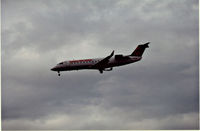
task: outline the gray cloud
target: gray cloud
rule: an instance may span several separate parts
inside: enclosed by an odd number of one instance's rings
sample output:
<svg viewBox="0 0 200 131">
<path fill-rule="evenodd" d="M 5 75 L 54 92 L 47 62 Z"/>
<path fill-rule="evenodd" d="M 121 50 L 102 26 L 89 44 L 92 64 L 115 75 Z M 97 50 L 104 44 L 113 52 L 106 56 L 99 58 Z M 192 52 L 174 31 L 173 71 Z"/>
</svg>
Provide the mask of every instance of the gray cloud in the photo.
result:
<svg viewBox="0 0 200 131">
<path fill-rule="evenodd" d="M 23 0 L 14 1 L 8 0 L 2 0 L 2 127 L 7 130 L 16 129 L 22 130 L 31 129 L 198 129 L 199 100 L 198 85 L 198 0 L 193 0 L 189 1 L 185 0 L 160 0 L 125 0 L 91 0 L 85 1 L 77 0 L 37 1 Z M 98 71 L 85 71 L 63 72 L 60 78 L 56 73 L 50 71 L 50 68 L 62 60 L 106 56 L 114 49 L 116 53 L 130 54 L 139 43 L 151 41 L 150 48 L 144 52 L 143 60 L 137 63 L 118 68 L 114 68 L 113 72 L 106 72 L 101 76 Z"/>
</svg>

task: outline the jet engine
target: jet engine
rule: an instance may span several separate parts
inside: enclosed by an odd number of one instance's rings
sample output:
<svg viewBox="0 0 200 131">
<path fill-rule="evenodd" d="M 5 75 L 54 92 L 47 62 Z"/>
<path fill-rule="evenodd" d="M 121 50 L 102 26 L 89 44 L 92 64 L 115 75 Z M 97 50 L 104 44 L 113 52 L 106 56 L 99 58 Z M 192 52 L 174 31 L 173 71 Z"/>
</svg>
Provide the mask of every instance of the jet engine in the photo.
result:
<svg viewBox="0 0 200 131">
<path fill-rule="evenodd" d="M 120 60 L 124 58 L 124 56 L 120 54 L 119 55 L 115 55 L 115 58 L 116 60 Z"/>
<path fill-rule="evenodd" d="M 105 68 L 104 71 L 112 71 L 113 68 L 112 67 L 110 68 Z"/>
</svg>

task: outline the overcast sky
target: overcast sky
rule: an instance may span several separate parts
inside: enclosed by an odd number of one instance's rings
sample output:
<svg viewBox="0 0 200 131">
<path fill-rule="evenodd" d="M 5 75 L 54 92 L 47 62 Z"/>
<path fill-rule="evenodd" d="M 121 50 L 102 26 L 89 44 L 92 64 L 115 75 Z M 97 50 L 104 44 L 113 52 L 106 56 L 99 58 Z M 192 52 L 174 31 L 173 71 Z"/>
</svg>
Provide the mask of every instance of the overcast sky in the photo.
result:
<svg viewBox="0 0 200 131">
<path fill-rule="evenodd" d="M 25 129 L 132 129 L 198 129 L 198 59 L 198 0 L 33 0 L 2 0 L 2 93 L 2 125 L 3 129 Z M 61 61 L 73 59 L 81 59 L 88 58 L 105 57 L 115 50 L 115 54 L 131 54 L 138 44 L 144 43 L 150 41 L 150 47 L 144 52 L 142 60 L 136 63 L 116 68 L 111 72 L 105 72 L 102 74 L 95 70 L 90 70 L 62 72 L 60 77 L 54 72 L 50 71 L 51 68 Z"/>
</svg>

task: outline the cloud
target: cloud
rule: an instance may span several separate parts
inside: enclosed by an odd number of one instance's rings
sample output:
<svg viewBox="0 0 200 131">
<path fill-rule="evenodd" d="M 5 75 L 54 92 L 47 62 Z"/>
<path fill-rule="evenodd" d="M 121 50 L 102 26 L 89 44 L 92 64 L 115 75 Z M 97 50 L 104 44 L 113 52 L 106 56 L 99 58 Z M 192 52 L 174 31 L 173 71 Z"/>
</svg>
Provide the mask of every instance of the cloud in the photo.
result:
<svg viewBox="0 0 200 131">
<path fill-rule="evenodd" d="M 12 130 L 17 129 L 21 130 L 32 129 L 198 129 L 198 106 L 199 101 L 198 96 L 198 16 L 198 0 L 189 1 L 185 0 L 168 1 L 146 0 L 100 0 L 84 1 L 79 0 L 71 1 L 65 0 L 49 1 L 38 1 L 20 0 L 16 1 L 4 0 L 2 2 L 2 125 L 3 129 Z M 102 75 L 97 71 L 80 71 L 63 72 L 59 78 L 55 72 L 50 71 L 51 67 L 62 60 L 102 57 L 106 57 L 113 49 L 118 54 L 131 54 L 138 44 L 151 41 L 150 47 L 145 51 L 142 61 L 114 69 L 112 72 L 106 72 Z"/>
</svg>

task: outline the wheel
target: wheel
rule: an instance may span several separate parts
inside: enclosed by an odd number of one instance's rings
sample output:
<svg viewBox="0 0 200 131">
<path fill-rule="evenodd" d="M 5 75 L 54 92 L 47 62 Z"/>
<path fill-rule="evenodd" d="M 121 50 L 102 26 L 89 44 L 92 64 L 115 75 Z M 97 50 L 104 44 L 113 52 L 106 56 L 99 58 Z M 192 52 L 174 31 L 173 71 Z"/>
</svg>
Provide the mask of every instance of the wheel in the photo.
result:
<svg viewBox="0 0 200 131">
<path fill-rule="evenodd" d="M 60 73 L 57 75 L 60 76 Z"/>
<path fill-rule="evenodd" d="M 99 70 L 102 75 L 103 71 L 104 70 Z"/>
</svg>

